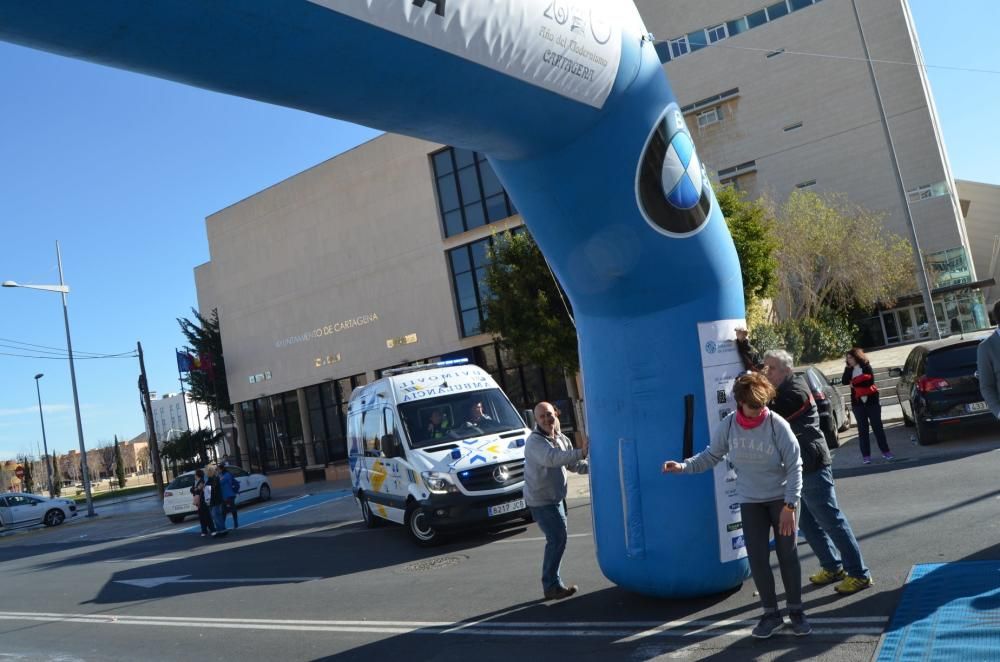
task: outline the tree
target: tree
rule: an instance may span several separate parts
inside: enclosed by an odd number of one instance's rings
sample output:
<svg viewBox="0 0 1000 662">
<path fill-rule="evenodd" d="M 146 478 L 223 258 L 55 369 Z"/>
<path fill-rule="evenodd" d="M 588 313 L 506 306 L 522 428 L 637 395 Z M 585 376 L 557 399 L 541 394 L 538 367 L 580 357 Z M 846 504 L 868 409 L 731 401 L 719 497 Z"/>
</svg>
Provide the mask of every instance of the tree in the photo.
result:
<svg viewBox="0 0 1000 662">
<path fill-rule="evenodd" d="M 29 493 L 34 493 L 34 484 L 33 467 L 34 461 L 33 457 L 27 454 L 19 454 L 16 459 L 17 464 L 22 467 L 23 475 L 21 479 L 22 491 Z"/>
<path fill-rule="evenodd" d="M 208 448 L 218 440 L 220 433 L 205 429 L 194 431 L 185 431 L 163 444 L 161 450 L 161 455 L 174 463 L 174 465 L 188 466 L 192 465 L 203 466 L 208 464 L 210 460 Z"/>
<path fill-rule="evenodd" d="M 767 206 L 759 200 L 748 201 L 745 193 L 728 184 L 716 190 L 716 197 L 734 242 L 741 266 L 745 304 L 748 309 L 755 303 L 772 295 L 778 283 L 778 263 L 776 254 L 779 244 L 774 229 L 774 219 Z"/>
<path fill-rule="evenodd" d="M 114 436 L 114 471 L 117 481 L 119 489 L 123 488 L 125 485 L 125 469 L 117 435 Z"/>
<path fill-rule="evenodd" d="M 149 472 L 150 462 L 150 452 L 148 446 L 145 446 L 136 451 L 136 462 L 137 472 L 144 474 Z"/>
<path fill-rule="evenodd" d="M 776 213 L 776 232 L 783 240 L 777 248 L 777 259 L 780 264 L 778 294 L 779 303 L 790 319 L 820 318 L 825 310 L 844 313 L 854 306 L 870 310 L 879 304 L 893 305 L 895 292 L 915 290 L 913 250 L 907 240 L 885 230 L 882 224 L 883 216 L 849 203 L 843 195 L 820 195 L 807 191 L 795 191 Z"/>
<path fill-rule="evenodd" d="M 484 317 L 483 330 L 494 335 L 501 346 L 510 349 L 522 361 L 563 371 L 568 375 L 573 375 L 580 369 L 576 331 L 568 309 L 568 302 L 533 238 L 526 230 L 516 233 L 507 231 L 495 236 L 484 278 L 488 293 L 484 301 Z"/>
<path fill-rule="evenodd" d="M 114 473 L 115 468 L 116 450 L 115 446 L 110 442 L 104 441 L 100 443 L 96 450 L 91 452 L 96 454 L 99 459 L 97 478 L 104 477 L 110 478 Z"/>
<path fill-rule="evenodd" d="M 192 308 L 195 321 L 183 318 L 176 319 L 189 344 L 185 349 L 191 356 L 200 362 L 201 366 L 190 371 L 184 379 L 192 399 L 205 404 L 213 411 L 230 413 L 233 408 L 229 400 L 222 343 L 217 310 L 213 309 L 210 319 L 206 318 Z"/>
</svg>

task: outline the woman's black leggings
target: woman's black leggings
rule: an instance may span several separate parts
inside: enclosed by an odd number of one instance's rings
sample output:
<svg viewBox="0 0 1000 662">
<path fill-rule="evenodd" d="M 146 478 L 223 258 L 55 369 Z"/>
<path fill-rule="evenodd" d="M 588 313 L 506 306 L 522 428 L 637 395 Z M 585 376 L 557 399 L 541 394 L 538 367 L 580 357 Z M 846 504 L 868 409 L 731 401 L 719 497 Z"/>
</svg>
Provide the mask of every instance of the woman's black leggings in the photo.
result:
<svg viewBox="0 0 1000 662">
<path fill-rule="evenodd" d="M 780 535 L 780 515 L 784 502 L 779 500 L 763 503 L 741 503 L 742 523 L 748 558 L 753 579 L 765 612 L 778 611 L 774 577 L 770 564 L 769 536 L 773 529 L 775 537 L 777 557 L 786 595 L 786 605 L 789 610 L 801 610 L 801 572 L 796 543 L 796 535 L 786 536 Z"/>
</svg>

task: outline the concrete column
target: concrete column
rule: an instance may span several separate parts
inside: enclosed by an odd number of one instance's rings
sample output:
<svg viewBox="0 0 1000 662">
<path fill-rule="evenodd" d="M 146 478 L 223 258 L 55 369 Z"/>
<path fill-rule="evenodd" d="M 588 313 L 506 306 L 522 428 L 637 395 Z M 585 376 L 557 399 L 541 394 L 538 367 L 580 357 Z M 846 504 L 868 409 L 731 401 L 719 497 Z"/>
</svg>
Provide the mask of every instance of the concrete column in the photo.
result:
<svg viewBox="0 0 1000 662">
<path fill-rule="evenodd" d="M 237 433 L 237 441 L 239 448 L 242 462 L 245 468 L 249 471 L 250 463 L 250 457 L 241 404 L 238 403 L 233 406 L 234 422 Z"/>
<path fill-rule="evenodd" d="M 303 436 L 303 441 L 305 450 L 307 465 L 315 465 L 316 461 L 313 443 L 313 438 L 305 389 L 299 388 L 296 392 Z"/>
</svg>

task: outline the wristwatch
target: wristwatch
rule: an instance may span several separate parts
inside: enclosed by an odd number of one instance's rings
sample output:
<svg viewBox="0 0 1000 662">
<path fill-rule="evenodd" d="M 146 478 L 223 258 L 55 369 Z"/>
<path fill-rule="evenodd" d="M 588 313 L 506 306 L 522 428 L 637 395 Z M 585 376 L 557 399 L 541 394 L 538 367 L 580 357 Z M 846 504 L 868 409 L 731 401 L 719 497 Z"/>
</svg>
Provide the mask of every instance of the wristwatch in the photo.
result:
<svg viewBox="0 0 1000 662">
<path fill-rule="evenodd" d="M 797 509 L 797 505 L 795 504 L 791 504 L 786 502 L 784 505 L 784 508 L 789 511 L 794 513 Z"/>
</svg>

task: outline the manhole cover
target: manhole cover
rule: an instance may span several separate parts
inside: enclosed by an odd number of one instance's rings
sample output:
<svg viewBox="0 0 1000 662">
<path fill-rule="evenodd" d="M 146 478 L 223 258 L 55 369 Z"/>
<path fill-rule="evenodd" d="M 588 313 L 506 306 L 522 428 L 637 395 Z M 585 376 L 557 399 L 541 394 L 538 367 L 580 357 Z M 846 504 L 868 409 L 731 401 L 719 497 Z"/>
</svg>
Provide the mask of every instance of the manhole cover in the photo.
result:
<svg viewBox="0 0 1000 662">
<path fill-rule="evenodd" d="M 447 556 L 428 559 L 404 566 L 403 570 L 406 572 L 419 572 L 430 571 L 442 568 L 453 566 L 467 559 L 467 556 Z"/>
</svg>

